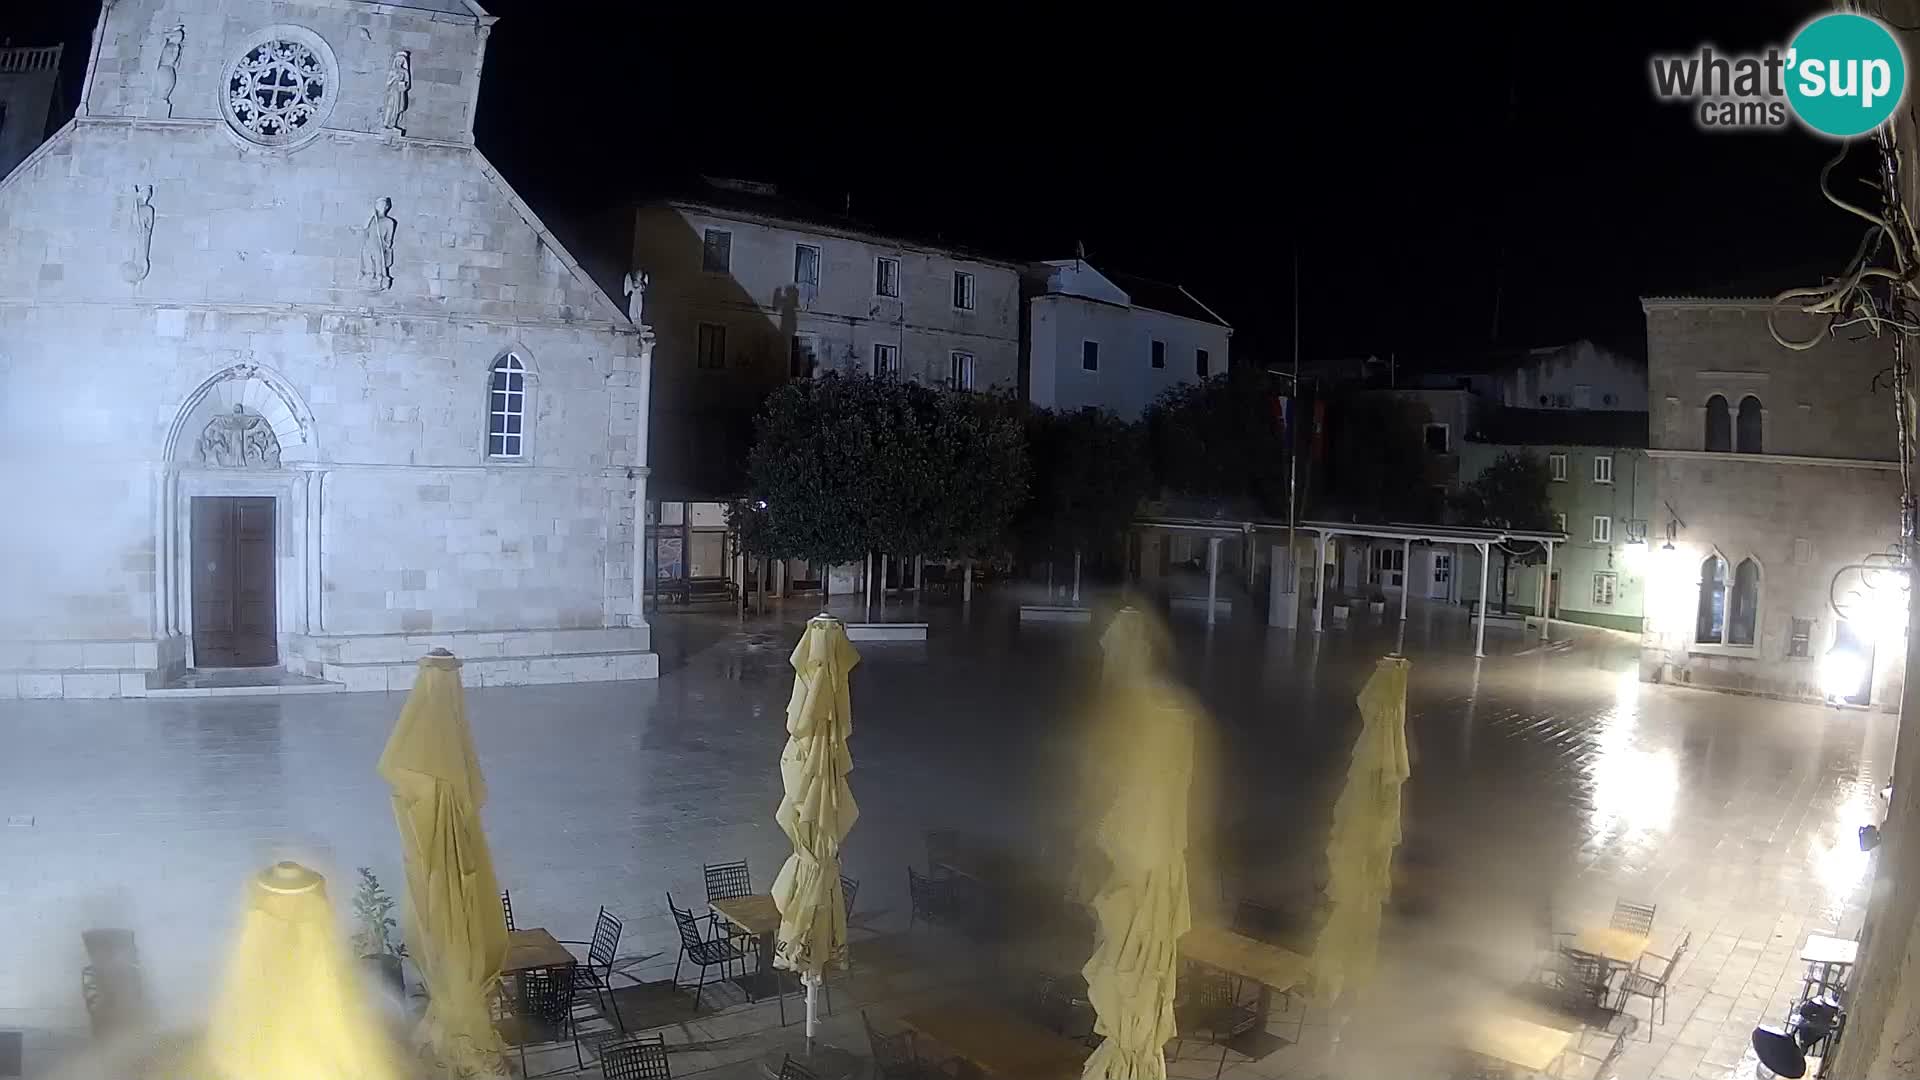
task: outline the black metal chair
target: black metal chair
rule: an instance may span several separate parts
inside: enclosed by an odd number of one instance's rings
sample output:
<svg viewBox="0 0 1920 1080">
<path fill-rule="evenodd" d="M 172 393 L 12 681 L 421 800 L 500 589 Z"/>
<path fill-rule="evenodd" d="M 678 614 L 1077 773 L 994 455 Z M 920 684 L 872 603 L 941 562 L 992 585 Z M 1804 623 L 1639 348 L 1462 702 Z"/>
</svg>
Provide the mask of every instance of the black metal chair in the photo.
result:
<svg viewBox="0 0 1920 1080">
<path fill-rule="evenodd" d="M 570 1041 L 574 1044 L 578 1069 L 585 1067 L 573 1014 L 576 983 L 569 969 L 543 969 L 519 972 L 513 992 L 498 995 L 502 1010 L 493 1023 L 504 1041 L 518 1050 L 523 1078 L 533 1076 L 527 1071 L 526 1052 L 528 1047 Z M 545 1075 L 569 1071 L 563 1068 Z"/>
<path fill-rule="evenodd" d="M 81 937 L 90 962 L 81 970 L 81 986 L 92 1032 L 97 1037 L 109 1036 L 141 1026 L 145 1022 L 148 1004 L 134 931 L 102 928 L 83 931 Z"/>
<path fill-rule="evenodd" d="M 506 929 L 512 931 L 516 929 L 512 904 L 509 890 L 502 890 L 500 897 Z"/>
<path fill-rule="evenodd" d="M 1603 1007 L 1610 994 L 1608 983 L 1611 973 L 1609 966 L 1604 958 L 1566 947 L 1560 951 L 1556 960 L 1552 987 L 1557 990 L 1560 1006 L 1573 1014 L 1582 1015 L 1597 1005 Z"/>
<path fill-rule="evenodd" d="M 859 881 L 842 874 L 839 879 L 843 892 L 844 905 L 847 919 L 851 923 L 855 907 L 855 902 L 860 886 Z"/>
<path fill-rule="evenodd" d="M 707 901 L 711 904 L 714 900 L 727 899 L 751 895 L 752 889 L 750 871 L 746 859 L 731 862 L 703 864 L 703 874 Z M 725 935 L 736 940 L 737 945 L 749 937 L 723 917 L 716 915 L 712 916 Z"/>
<path fill-rule="evenodd" d="M 618 1030 L 624 1033 L 624 1024 L 612 986 L 613 964 L 623 929 L 623 922 L 602 906 L 599 911 L 591 940 L 562 940 L 560 944 L 588 946 L 588 956 L 586 962 L 574 966 L 573 970 L 578 989 L 600 996 L 609 1004 Z"/>
<path fill-rule="evenodd" d="M 1095 1017 L 1089 1001 L 1071 992 L 1056 975 L 1041 975 L 1033 983 L 1028 1000 L 1024 1003 L 1035 1022 L 1058 1035 L 1091 1047 L 1101 1040 L 1094 1032 Z"/>
<path fill-rule="evenodd" d="M 873 1025 L 869 1015 L 863 1010 L 861 1015 L 868 1039 L 878 1080 L 934 1080 L 937 1071 L 918 1056 L 914 1042 L 914 1034 L 910 1029 L 889 1035 L 880 1033 Z"/>
<path fill-rule="evenodd" d="M 908 866 L 910 893 L 910 916 L 908 930 L 910 934 L 916 922 L 941 926 L 951 925 L 956 913 L 951 880 L 926 877 Z"/>
<path fill-rule="evenodd" d="M 1649 936 L 1657 908 L 1656 905 L 1644 905 L 1620 900 L 1615 906 L 1610 922 L 1610 927 Z"/>
<path fill-rule="evenodd" d="M 1261 1017 L 1255 1010 L 1238 1002 L 1230 978 L 1214 973 L 1207 973 L 1190 980 L 1192 987 L 1184 1004 L 1176 1002 L 1175 1009 L 1178 1035 L 1175 1040 L 1174 1059 L 1178 1058 L 1180 1048 L 1190 1034 L 1206 1034 L 1209 1044 L 1219 1046 L 1222 1051 L 1216 1070 L 1216 1080 L 1222 1073 L 1233 1040 L 1260 1027 Z"/>
<path fill-rule="evenodd" d="M 720 899 L 733 898 L 752 894 L 750 870 L 746 859 L 729 862 L 705 864 L 703 870 L 707 898 L 709 902 Z"/>
<path fill-rule="evenodd" d="M 663 1036 L 656 1035 L 632 1038 L 605 1044 L 599 1049 L 603 1080 L 671 1080 L 671 1068 Z"/>
<path fill-rule="evenodd" d="M 925 842 L 930 878 L 943 879 L 952 876 L 951 865 L 958 857 L 962 844 L 960 833 L 956 830 L 936 829 L 925 832 Z"/>
<path fill-rule="evenodd" d="M 778 1080 L 819 1080 L 817 1074 L 789 1056 L 785 1056 L 780 1070 L 778 1074 Z"/>
<path fill-rule="evenodd" d="M 1684 933 L 1674 952 L 1669 957 L 1661 957 L 1656 954 L 1647 954 L 1642 957 L 1642 964 L 1648 957 L 1663 963 L 1658 975 L 1642 971 L 1638 963 L 1628 972 L 1620 990 L 1618 1009 L 1623 1012 L 1630 997 L 1646 997 L 1649 1001 L 1648 1038 L 1651 1042 L 1653 1025 L 1665 1023 L 1668 987 L 1678 965 L 1690 946 L 1690 931 Z"/>
<path fill-rule="evenodd" d="M 689 910 L 681 909 L 674 905 L 669 892 L 667 900 L 681 940 L 681 948 L 673 976 L 673 986 L 679 987 L 678 976 L 682 963 L 690 960 L 700 967 L 700 976 L 694 996 L 693 1009 L 697 1012 L 709 967 L 722 966 L 722 978 L 726 978 L 727 966 L 738 961 L 743 965 L 748 955 L 737 946 L 731 937 L 719 936 L 710 939 L 702 936 L 698 921 Z"/>
</svg>

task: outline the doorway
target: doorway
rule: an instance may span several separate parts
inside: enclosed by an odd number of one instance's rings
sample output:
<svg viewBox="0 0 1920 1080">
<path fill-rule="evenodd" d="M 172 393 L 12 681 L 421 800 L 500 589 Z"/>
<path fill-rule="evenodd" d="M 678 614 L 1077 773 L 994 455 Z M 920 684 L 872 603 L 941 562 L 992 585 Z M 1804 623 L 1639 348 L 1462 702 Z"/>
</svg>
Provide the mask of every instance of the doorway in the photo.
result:
<svg viewBox="0 0 1920 1080">
<path fill-rule="evenodd" d="M 191 499 L 190 536 L 194 664 L 198 668 L 271 666 L 277 663 L 275 553 L 275 501 L 274 497 L 196 496 Z"/>
</svg>

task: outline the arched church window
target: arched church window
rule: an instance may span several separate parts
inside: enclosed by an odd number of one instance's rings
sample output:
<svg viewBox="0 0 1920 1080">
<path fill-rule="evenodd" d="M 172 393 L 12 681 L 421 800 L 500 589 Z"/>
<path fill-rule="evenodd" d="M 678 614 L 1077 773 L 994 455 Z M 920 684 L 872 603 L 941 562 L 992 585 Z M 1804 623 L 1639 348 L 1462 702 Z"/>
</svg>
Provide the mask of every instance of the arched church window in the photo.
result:
<svg viewBox="0 0 1920 1080">
<path fill-rule="evenodd" d="M 526 432 L 527 369 L 520 357 L 511 351 L 499 357 L 492 366 L 489 399 L 488 456 L 492 458 L 513 460 L 523 458 Z"/>
</svg>

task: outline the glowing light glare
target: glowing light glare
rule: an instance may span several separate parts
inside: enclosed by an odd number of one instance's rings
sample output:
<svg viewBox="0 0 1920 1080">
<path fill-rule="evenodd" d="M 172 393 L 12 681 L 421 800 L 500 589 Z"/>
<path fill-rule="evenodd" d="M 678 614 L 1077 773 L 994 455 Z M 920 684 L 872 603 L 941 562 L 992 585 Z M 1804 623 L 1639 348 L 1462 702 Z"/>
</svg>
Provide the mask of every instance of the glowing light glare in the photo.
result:
<svg viewBox="0 0 1920 1080">
<path fill-rule="evenodd" d="M 1664 833 L 1671 830 L 1679 788 L 1678 760 L 1671 750 L 1644 751 L 1603 748 L 1589 773 L 1593 786 L 1590 826 L 1597 837 L 1616 830 L 1628 836 L 1649 833 Z"/>
<path fill-rule="evenodd" d="M 1822 692 L 1830 697 L 1844 698 L 1856 693 L 1867 676 L 1867 662 L 1865 657 L 1852 649 L 1836 648 L 1825 653 L 1819 665 L 1819 675 Z"/>
<path fill-rule="evenodd" d="M 1652 630 L 1657 633 L 1678 634 L 1690 632 L 1695 615 L 1694 607 L 1697 590 L 1698 563 L 1687 549 L 1667 544 L 1649 553 L 1643 593 L 1646 612 Z"/>
<path fill-rule="evenodd" d="M 1648 543 L 1644 541 L 1635 541 L 1625 545 L 1623 551 L 1623 559 L 1626 570 L 1638 576 L 1644 576 L 1652 560 Z"/>
</svg>

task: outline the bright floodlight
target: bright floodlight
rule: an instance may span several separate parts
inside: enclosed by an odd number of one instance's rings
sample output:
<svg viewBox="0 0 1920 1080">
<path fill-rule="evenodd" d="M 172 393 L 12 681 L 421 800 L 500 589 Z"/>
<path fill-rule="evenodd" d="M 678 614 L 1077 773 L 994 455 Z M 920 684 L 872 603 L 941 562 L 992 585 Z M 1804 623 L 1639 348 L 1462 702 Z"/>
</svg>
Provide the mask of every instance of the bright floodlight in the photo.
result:
<svg viewBox="0 0 1920 1080">
<path fill-rule="evenodd" d="M 1825 653 L 1821 661 L 1819 672 L 1822 692 L 1830 698 L 1845 698 L 1857 693 L 1867 675 L 1867 662 L 1865 657 L 1853 649 L 1837 647 Z"/>
</svg>

